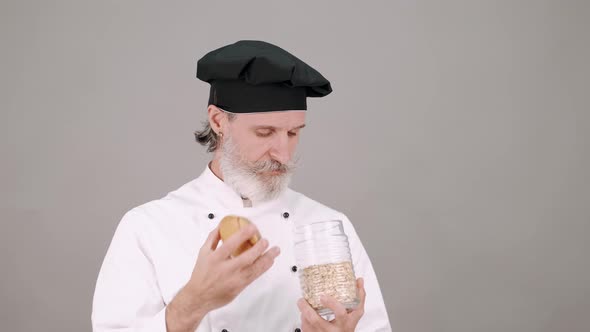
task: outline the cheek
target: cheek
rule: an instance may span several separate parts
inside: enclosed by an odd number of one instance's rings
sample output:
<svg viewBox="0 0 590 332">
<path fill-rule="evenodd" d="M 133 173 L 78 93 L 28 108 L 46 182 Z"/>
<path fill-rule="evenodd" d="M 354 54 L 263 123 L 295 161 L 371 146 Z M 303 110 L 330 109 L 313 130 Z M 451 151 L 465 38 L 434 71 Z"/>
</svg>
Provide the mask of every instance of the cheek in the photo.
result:
<svg viewBox="0 0 590 332">
<path fill-rule="evenodd" d="M 248 142 L 243 142 L 247 144 L 241 144 L 241 149 L 243 157 L 250 161 L 258 161 L 264 159 L 269 152 L 271 146 L 268 142 L 268 140 L 265 140 L 256 138 Z"/>
<path fill-rule="evenodd" d="M 291 153 L 294 153 L 298 146 L 299 142 L 299 136 L 295 136 L 297 137 L 292 138 L 289 145 L 289 149 Z"/>
<path fill-rule="evenodd" d="M 249 161 L 254 161 L 258 159 L 260 154 L 264 153 L 261 152 L 264 148 L 266 144 L 262 141 L 255 135 L 244 131 L 236 131 L 233 136 L 234 142 L 239 150 L 242 157 Z"/>
<path fill-rule="evenodd" d="M 264 160 L 268 154 L 269 153 L 269 149 L 266 145 L 262 144 L 260 144 L 256 146 L 253 146 L 249 154 L 250 161 L 257 161 Z"/>
</svg>

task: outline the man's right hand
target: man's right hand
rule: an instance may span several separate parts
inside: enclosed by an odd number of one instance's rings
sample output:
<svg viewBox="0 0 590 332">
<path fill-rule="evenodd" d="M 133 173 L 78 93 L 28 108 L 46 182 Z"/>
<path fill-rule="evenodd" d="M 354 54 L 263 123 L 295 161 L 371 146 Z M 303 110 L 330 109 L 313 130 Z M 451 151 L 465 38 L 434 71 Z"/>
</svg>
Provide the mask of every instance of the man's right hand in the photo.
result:
<svg viewBox="0 0 590 332">
<path fill-rule="evenodd" d="M 179 292 L 166 308 L 166 323 L 168 332 L 193 331 L 197 328 L 200 322 L 208 312 L 228 304 L 246 287 L 271 267 L 280 252 L 279 247 L 274 247 L 265 252 L 269 245 L 266 239 L 259 240 L 255 245 L 238 256 L 232 258 L 231 255 L 239 246 L 257 233 L 256 227 L 252 223 L 229 238 L 218 248 L 220 238 L 218 226 L 210 233 L 205 243 L 199 251 L 198 258 L 189 281 Z"/>
</svg>

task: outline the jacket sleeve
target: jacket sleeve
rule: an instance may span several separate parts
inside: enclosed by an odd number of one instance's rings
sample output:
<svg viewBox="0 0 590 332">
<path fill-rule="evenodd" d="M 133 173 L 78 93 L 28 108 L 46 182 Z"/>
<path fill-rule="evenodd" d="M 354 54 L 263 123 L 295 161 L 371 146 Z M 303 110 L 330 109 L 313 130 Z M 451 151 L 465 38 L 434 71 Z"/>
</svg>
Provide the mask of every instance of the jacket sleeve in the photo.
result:
<svg viewBox="0 0 590 332">
<path fill-rule="evenodd" d="M 388 332 L 392 331 L 388 316 L 378 281 L 370 260 L 352 224 L 345 215 L 343 219 L 344 230 L 348 237 L 355 273 L 357 278 L 362 277 L 364 280 L 364 286 L 366 291 L 365 312 L 358 324 L 356 330 L 358 332 Z"/>
<path fill-rule="evenodd" d="M 92 311 L 92 326 L 94 332 L 134 331 L 141 332 L 166 332 L 165 311 L 165 304 L 161 295 L 147 245 L 141 231 L 145 224 L 141 213 L 133 210 L 125 214 L 118 226 L 107 252 L 98 276 L 94 295 Z"/>
</svg>

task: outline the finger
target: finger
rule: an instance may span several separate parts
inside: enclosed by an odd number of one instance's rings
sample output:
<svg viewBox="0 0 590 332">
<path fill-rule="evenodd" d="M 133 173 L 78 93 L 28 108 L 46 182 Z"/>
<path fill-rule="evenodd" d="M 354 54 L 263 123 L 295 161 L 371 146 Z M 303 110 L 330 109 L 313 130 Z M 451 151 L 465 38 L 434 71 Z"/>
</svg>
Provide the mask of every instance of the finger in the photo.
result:
<svg viewBox="0 0 590 332">
<path fill-rule="evenodd" d="M 221 258 L 224 259 L 230 257 L 233 252 L 245 242 L 249 240 L 253 236 L 258 233 L 257 228 L 253 224 L 249 224 L 227 239 L 220 248 L 216 251 Z"/>
<path fill-rule="evenodd" d="M 334 297 L 327 295 L 322 295 L 320 298 L 321 303 L 326 307 L 330 308 L 333 312 L 335 316 L 335 318 L 339 320 L 343 320 L 347 314 L 346 308 L 336 299 Z"/>
<path fill-rule="evenodd" d="M 242 278 L 246 284 L 249 284 L 256 279 L 270 268 L 273 264 L 275 259 L 280 253 L 280 249 L 277 247 L 273 247 L 261 256 L 259 257 L 250 265 L 241 270 Z"/>
<path fill-rule="evenodd" d="M 209 233 L 207 238 L 205 242 L 202 247 L 202 248 L 206 249 L 210 251 L 214 251 L 217 247 L 218 244 L 220 240 L 219 229 L 219 227 L 217 227 Z"/>
<path fill-rule="evenodd" d="M 360 306 L 364 308 L 366 297 L 366 291 L 364 287 L 364 279 L 362 278 L 358 278 L 357 281 L 357 288 L 359 293 L 360 301 Z"/>
<path fill-rule="evenodd" d="M 251 248 L 247 250 L 233 260 L 232 261 L 232 265 L 236 268 L 240 269 L 246 266 L 253 264 L 264 252 L 268 247 L 269 244 L 267 239 L 261 239 Z"/>
<path fill-rule="evenodd" d="M 352 311 L 351 315 L 358 321 L 364 314 L 365 305 L 366 297 L 366 291 L 364 287 L 364 279 L 362 278 L 358 278 L 357 281 L 357 288 L 360 300 L 358 306 Z"/>
<path fill-rule="evenodd" d="M 300 312 L 301 330 L 304 331 L 317 331 L 317 326 L 314 326 L 314 324 L 310 322 L 307 316 L 304 312 Z M 302 300 L 305 302 L 307 302 L 305 300 L 301 299 Z"/>
<path fill-rule="evenodd" d="M 318 325 L 322 323 L 320 322 L 319 322 L 316 324 L 313 323 L 309 321 L 305 314 L 301 313 L 300 315 L 301 325 L 301 330 L 305 332 L 310 331 L 321 331 L 318 329 Z M 324 331 L 326 330 L 321 330 Z"/>
<path fill-rule="evenodd" d="M 313 331 L 313 326 L 307 320 L 303 315 L 300 315 L 301 326 L 301 330 L 304 331 Z"/>
<path fill-rule="evenodd" d="M 305 321 L 311 326 L 318 327 L 322 324 L 328 323 L 310 306 L 310 305 L 305 299 L 301 298 L 297 301 L 297 305 L 301 313 L 302 322 Z"/>
</svg>

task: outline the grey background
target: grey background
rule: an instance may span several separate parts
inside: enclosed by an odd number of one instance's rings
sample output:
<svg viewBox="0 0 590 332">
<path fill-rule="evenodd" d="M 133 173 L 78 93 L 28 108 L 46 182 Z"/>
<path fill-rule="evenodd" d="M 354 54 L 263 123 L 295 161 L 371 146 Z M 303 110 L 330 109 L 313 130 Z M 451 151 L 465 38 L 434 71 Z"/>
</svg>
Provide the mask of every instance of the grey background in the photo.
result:
<svg viewBox="0 0 590 332">
<path fill-rule="evenodd" d="M 377 272 L 394 331 L 590 331 L 590 193 L 589 6 L 587 1 L 272 1 L 264 2 L 187 1 L 1 1 L 0 104 L 0 223 L 0 321 L 4 331 L 90 331 L 91 301 L 98 270 L 116 226 L 125 210 L 163 195 L 199 175 L 209 157 L 191 136 L 206 117 L 207 85 L 195 79 L 196 60 L 210 50 L 240 39 L 263 39 L 278 44 L 319 69 L 333 84 L 335 92 L 326 98 L 309 101 L 308 124 L 301 142 L 303 165 L 294 182 L 295 189 L 348 214 L 358 230 Z"/>
</svg>

